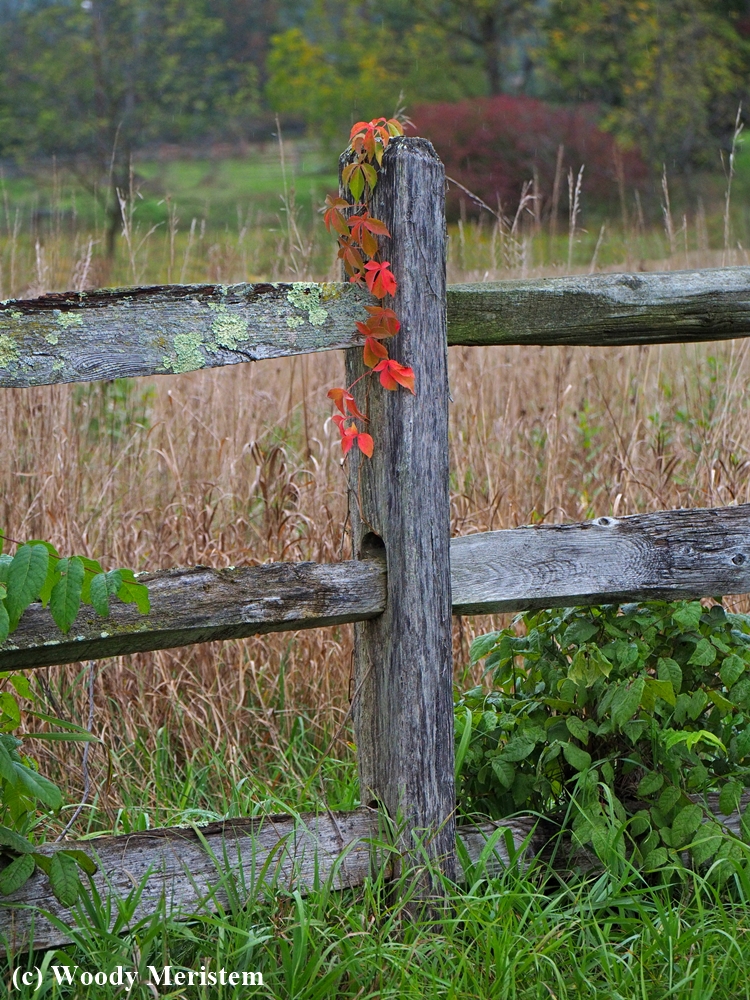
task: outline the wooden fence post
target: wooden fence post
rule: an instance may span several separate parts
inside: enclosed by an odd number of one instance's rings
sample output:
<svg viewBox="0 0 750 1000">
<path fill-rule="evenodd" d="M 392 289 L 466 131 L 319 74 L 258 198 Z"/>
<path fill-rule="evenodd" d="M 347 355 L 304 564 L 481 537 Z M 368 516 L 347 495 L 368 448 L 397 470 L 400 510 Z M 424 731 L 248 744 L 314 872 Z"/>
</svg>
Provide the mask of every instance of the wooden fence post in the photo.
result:
<svg viewBox="0 0 750 1000">
<path fill-rule="evenodd" d="M 450 879 L 455 877 L 455 807 L 452 684 L 447 351 L 446 322 L 444 168 L 429 142 L 418 138 L 393 139 L 385 154 L 370 213 L 387 224 L 392 238 L 381 241 L 381 259 L 389 260 L 399 285 L 393 304 L 402 325 L 399 335 L 388 343 L 390 356 L 415 370 L 417 392 L 383 390 L 375 376 L 361 381 L 354 391 L 360 407 L 368 413 L 376 450 L 371 460 L 352 450 L 349 469 L 349 499 L 355 559 L 385 555 L 387 563 L 387 605 L 383 615 L 355 626 L 354 717 L 363 805 L 377 800 L 400 826 L 399 846 L 410 864 L 419 865 L 426 853 Z M 365 372 L 359 347 L 347 351 L 347 385 Z M 420 889 L 426 895 L 437 888 L 426 878 Z"/>
</svg>

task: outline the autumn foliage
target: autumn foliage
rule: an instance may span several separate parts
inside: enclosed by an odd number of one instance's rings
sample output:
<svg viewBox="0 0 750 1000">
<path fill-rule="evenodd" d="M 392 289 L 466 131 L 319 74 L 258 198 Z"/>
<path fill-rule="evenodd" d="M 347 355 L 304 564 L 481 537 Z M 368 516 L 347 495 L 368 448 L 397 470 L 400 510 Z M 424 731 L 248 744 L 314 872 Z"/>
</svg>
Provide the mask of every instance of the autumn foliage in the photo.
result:
<svg viewBox="0 0 750 1000">
<path fill-rule="evenodd" d="M 342 179 L 354 200 L 353 205 L 341 197 L 327 199 L 324 220 L 327 230 L 337 235 L 340 256 L 350 283 L 364 283 L 369 291 L 381 304 L 367 306 L 368 320 L 356 324 L 358 332 L 365 337 L 363 360 L 369 370 L 364 377 L 377 373 L 382 387 L 393 392 L 403 387 L 414 393 L 415 376 L 412 369 L 390 358 L 383 341 L 396 335 L 401 327 L 395 311 L 382 304 L 384 298 L 395 295 L 398 285 L 388 260 L 378 260 L 379 250 L 377 236 L 391 236 L 384 223 L 369 214 L 369 205 L 384 153 L 392 137 L 403 134 L 403 128 L 398 120 L 381 118 L 368 122 L 359 122 L 351 129 L 350 142 L 355 159 L 343 169 Z M 342 450 L 345 456 L 355 445 L 367 458 L 373 455 L 374 441 L 370 434 L 359 429 L 356 420 L 367 422 L 367 416 L 360 411 L 351 392 L 353 386 L 332 388 L 327 394 L 339 411 L 332 419 L 340 431 Z"/>
<path fill-rule="evenodd" d="M 585 190 L 591 199 L 610 199 L 619 179 L 629 186 L 636 185 L 647 178 L 647 168 L 637 151 L 620 149 L 612 135 L 599 128 L 597 108 L 593 105 L 560 106 L 529 97 L 503 95 L 451 103 L 426 105 L 416 108 L 412 114 L 413 126 L 411 132 L 429 139 L 445 165 L 447 173 L 495 208 L 499 200 L 507 211 L 518 204 L 524 184 L 537 176 L 542 195 L 549 199 L 554 185 L 558 162 L 558 150 L 562 147 L 562 188 L 567 189 L 565 179 L 570 168 L 576 173 L 585 164 Z M 462 193 L 455 188 L 448 191 L 448 210 L 455 214 Z"/>
</svg>

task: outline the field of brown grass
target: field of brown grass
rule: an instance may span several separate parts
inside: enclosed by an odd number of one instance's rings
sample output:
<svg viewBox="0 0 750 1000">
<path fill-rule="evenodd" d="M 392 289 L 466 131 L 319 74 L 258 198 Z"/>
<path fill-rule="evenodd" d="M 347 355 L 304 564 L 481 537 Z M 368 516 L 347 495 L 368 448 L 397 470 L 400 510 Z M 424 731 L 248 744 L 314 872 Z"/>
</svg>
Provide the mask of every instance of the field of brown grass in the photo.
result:
<svg viewBox="0 0 750 1000">
<path fill-rule="evenodd" d="M 103 563 L 151 570 L 189 564 L 232 565 L 281 560 L 334 560 L 347 557 L 345 477 L 325 391 L 342 380 L 343 360 L 336 353 L 145 380 L 1 392 L 0 402 L 0 522 L 11 539 L 46 538 L 63 551 L 98 556 Z M 750 359 L 746 340 L 708 345 L 610 349 L 542 348 L 452 349 L 450 353 L 452 506 L 453 534 L 686 506 L 723 505 L 750 501 Z M 351 654 L 349 627 L 206 645 L 104 661 L 96 669 L 94 729 L 111 751 L 92 754 L 97 827 L 118 823 L 118 783 L 134 780 L 153 824 L 166 820 L 153 770 L 159 752 L 184 768 L 210 754 L 226 762 L 216 781 L 230 786 L 273 760 L 294 771 L 283 750 L 301 718 L 312 743 L 324 746 L 348 710 Z M 69 287 L 175 280 L 251 280 L 256 277 L 322 279 L 336 274 L 330 245 L 291 226 L 276 232 L 151 234 L 133 229 L 121 242 L 114 266 L 99 257 L 95 234 L 50 227 L 46 234 L 7 227 L 0 237 L 0 270 L 4 294 L 25 295 Z M 565 273 L 566 264 L 543 264 L 545 235 L 466 223 L 451 230 L 449 280 L 493 280 L 522 274 Z M 743 250 L 710 250 L 697 225 L 687 230 L 683 245 L 669 247 L 662 236 L 619 238 L 620 258 L 602 246 L 573 270 L 608 269 L 662 269 L 746 263 Z M 35 675 L 50 709 L 84 724 L 88 713 L 88 672 L 85 665 L 39 671 Z M 73 802 L 81 796 L 80 749 L 57 743 L 54 757 L 40 747 L 45 772 L 63 781 Z M 466 679 L 468 644 L 488 619 L 455 622 L 456 677 Z M 331 752 L 349 755 L 345 729 Z"/>
</svg>

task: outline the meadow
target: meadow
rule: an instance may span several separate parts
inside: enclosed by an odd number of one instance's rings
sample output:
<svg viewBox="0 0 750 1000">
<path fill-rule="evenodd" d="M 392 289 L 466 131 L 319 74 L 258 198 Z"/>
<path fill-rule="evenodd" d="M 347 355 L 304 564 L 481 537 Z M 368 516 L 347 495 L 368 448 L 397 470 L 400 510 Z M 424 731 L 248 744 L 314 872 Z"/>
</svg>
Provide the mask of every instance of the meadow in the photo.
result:
<svg viewBox="0 0 750 1000">
<path fill-rule="evenodd" d="M 325 391 L 342 378 L 343 358 L 328 354 L 141 380 L 4 391 L 0 398 L 0 522 L 10 539 L 46 538 L 58 547 L 143 571 L 200 563 L 219 566 L 303 559 L 347 559 L 345 476 Z M 91 925 L 69 956 L 82 963 L 181 964 L 196 968 L 204 958 L 235 968 L 262 968 L 273 995 L 281 997 L 557 997 L 747 997 L 748 886 L 738 885 L 733 904 L 720 903 L 700 881 L 679 888 L 608 876 L 564 885 L 540 868 L 487 879 L 480 870 L 452 892 L 453 911 L 438 925 L 407 919 L 379 879 L 352 893 L 318 892 L 306 900 L 286 891 L 178 926 L 161 917 L 116 937 Z M 750 358 L 745 340 L 722 343 L 625 348 L 450 349 L 452 530 L 454 534 L 690 506 L 717 506 L 750 501 Z M 106 750 L 94 750 L 84 774 L 79 746 L 40 744 L 34 748 L 44 772 L 63 786 L 69 806 L 43 827 L 54 838 L 90 783 L 91 792 L 73 833 L 82 837 L 233 816 L 357 805 L 358 791 L 348 718 L 351 639 L 348 627 L 206 645 L 33 672 L 35 690 L 48 711 L 85 725 L 90 713 Z M 278 149 L 251 150 L 245 159 L 147 159 L 135 165 L 131 190 L 123 193 L 123 230 L 113 260 L 104 255 L 106 197 L 84 189 L 66 167 L 3 178 L 0 225 L 0 299 L 72 288 L 169 282 L 337 279 L 334 247 L 315 211 L 336 180 L 326 160 L 302 144 L 286 144 L 282 172 Z M 711 201 L 659 188 L 612 211 L 584 210 L 554 222 L 531 205 L 506 219 L 461 217 L 449 227 L 449 282 L 608 270 L 660 270 L 747 264 L 747 186 L 742 156 L 729 200 L 714 178 Z M 469 642 L 502 619 L 468 618 L 454 622 L 456 683 L 463 688 L 480 679 L 468 666 Z"/>
</svg>

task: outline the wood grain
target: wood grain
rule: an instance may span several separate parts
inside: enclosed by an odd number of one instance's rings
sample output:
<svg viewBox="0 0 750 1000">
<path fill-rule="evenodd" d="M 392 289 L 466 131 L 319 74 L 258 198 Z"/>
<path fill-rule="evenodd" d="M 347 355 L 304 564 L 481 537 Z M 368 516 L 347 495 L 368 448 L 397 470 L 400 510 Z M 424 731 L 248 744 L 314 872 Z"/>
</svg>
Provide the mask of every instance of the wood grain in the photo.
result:
<svg viewBox="0 0 750 1000">
<path fill-rule="evenodd" d="M 692 598 L 750 593 L 750 504 L 733 507 L 671 511 L 563 525 L 545 525 L 464 536 L 449 542 L 453 615 L 510 612 L 539 608 L 654 599 Z M 26 611 L 17 630 L 0 648 L 0 671 L 36 667 L 277 631 L 287 631 L 375 619 L 386 611 L 386 572 L 381 550 L 365 549 L 363 559 L 338 564 L 280 563 L 251 568 L 213 570 L 201 567 L 142 576 L 151 591 L 152 613 L 141 617 L 133 606 L 113 603 L 113 615 L 104 621 L 84 606 L 67 638 L 60 633 L 47 611 L 37 604 Z M 418 681 L 400 678 L 399 688 Z"/>
<path fill-rule="evenodd" d="M 347 283 L 313 284 L 253 284 L 231 285 L 172 285 L 54 294 L 31 300 L 0 301 L 0 387 L 14 387 L 182 372 L 289 355 L 352 347 L 363 342 L 355 327 L 370 299 L 365 291 Z M 750 334 L 750 267 L 662 273 L 594 275 L 448 286 L 447 293 L 448 345 L 486 346 L 506 344 L 606 346 L 729 339 Z"/>
<path fill-rule="evenodd" d="M 380 259 L 389 261 L 399 284 L 392 305 L 401 322 L 401 333 L 387 344 L 391 358 L 415 369 L 416 393 L 384 390 L 375 378 L 363 378 L 354 390 L 360 409 L 367 413 L 376 448 L 371 460 L 354 453 L 349 464 L 349 503 L 354 550 L 364 562 L 383 545 L 388 565 L 386 610 L 380 617 L 355 627 L 355 689 L 358 693 L 353 710 L 362 802 L 380 802 L 394 820 L 400 818 L 400 847 L 411 863 L 419 866 L 426 850 L 450 879 L 455 876 L 454 767 L 453 726 L 448 453 L 448 397 L 445 292 L 444 168 L 430 144 L 423 139 L 396 139 L 387 148 L 370 212 L 387 225 L 392 237 L 381 242 Z M 365 373 L 361 350 L 347 351 L 346 382 L 351 385 Z M 425 879 L 418 891 L 426 895 L 442 890 Z"/>
<path fill-rule="evenodd" d="M 750 268 L 740 267 L 663 273 L 603 274 L 449 286 L 447 296 L 449 345 L 485 346 L 504 344 L 609 346 L 722 340 L 750 335 Z"/>
<path fill-rule="evenodd" d="M 304 893 L 327 882 L 337 890 L 362 885 L 371 872 L 375 844 L 389 875 L 394 854 L 386 849 L 386 832 L 377 811 L 362 808 L 353 811 L 295 816 L 283 815 L 252 819 L 244 818 L 189 828 L 168 828 L 41 847 L 40 852 L 50 855 L 63 847 L 83 849 L 97 862 L 98 870 L 91 880 L 101 897 L 119 901 L 125 904 L 134 889 L 142 886 L 141 897 L 121 932 L 133 928 L 136 922 L 160 912 L 178 919 L 215 911 L 218 905 L 226 906 L 231 892 L 236 905 L 244 905 L 271 888 L 275 891 L 298 889 Z M 75 911 L 64 909 L 52 896 L 47 878 L 37 871 L 21 889 L 9 897 L 0 897 L 0 945 L 16 951 L 28 948 L 33 936 L 33 947 L 42 950 L 75 941 L 77 923 Z M 535 836 L 536 818 L 526 816 L 497 823 L 483 823 L 459 831 L 470 859 L 476 863 L 491 834 L 499 827 L 508 830 L 517 850 L 528 840 L 523 856 L 529 858 L 544 845 L 544 836 Z M 490 850 L 489 868 L 499 871 L 509 860 L 503 837 Z M 70 927 L 67 931 L 55 925 L 51 917 Z"/>
<path fill-rule="evenodd" d="M 344 283 L 258 283 L 254 284 L 154 286 L 47 295 L 33 300 L 0 301 L 0 387 L 14 387 L 159 374 L 170 374 L 264 359 L 347 347 L 362 342 L 354 323 L 366 317 L 365 305 L 372 301 L 367 291 Z"/>
<path fill-rule="evenodd" d="M 668 511 L 620 518 L 604 517 L 580 524 L 535 526 L 466 536 L 451 541 L 451 559 L 454 614 L 496 613 L 529 609 L 655 599 L 675 599 L 750 593 L 750 504 L 733 507 Z"/>
<path fill-rule="evenodd" d="M 280 563 L 233 569 L 212 569 L 197 567 L 140 576 L 140 580 L 148 585 L 152 608 L 149 616 L 140 615 L 135 606 L 113 601 L 111 617 L 102 619 L 88 606 L 83 606 L 67 637 L 53 623 L 49 611 L 36 604 L 25 611 L 18 628 L 0 648 L 0 670 L 20 669 L 93 659 L 276 631 L 293 631 L 361 620 L 380 614 L 385 606 L 385 566 L 381 559 L 362 563 L 354 561 L 336 564 Z"/>
</svg>

